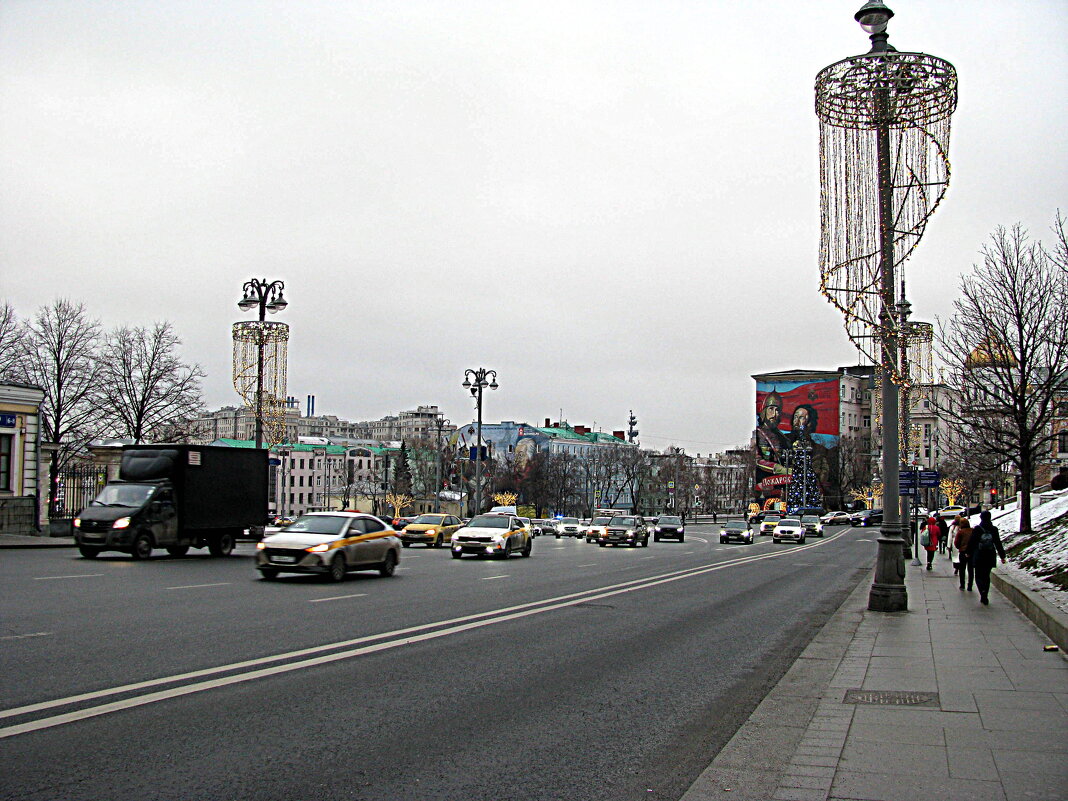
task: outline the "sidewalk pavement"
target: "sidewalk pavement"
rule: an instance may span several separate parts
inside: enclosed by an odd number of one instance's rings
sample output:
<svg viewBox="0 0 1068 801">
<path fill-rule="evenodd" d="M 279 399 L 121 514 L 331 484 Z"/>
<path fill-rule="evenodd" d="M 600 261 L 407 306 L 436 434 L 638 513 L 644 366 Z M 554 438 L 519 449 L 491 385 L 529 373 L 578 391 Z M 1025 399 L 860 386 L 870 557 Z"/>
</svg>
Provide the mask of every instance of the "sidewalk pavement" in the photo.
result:
<svg viewBox="0 0 1068 801">
<path fill-rule="evenodd" d="M 1068 797 L 1068 663 L 1062 651 L 1044 651 L 1051 641 L 992 586 L 988 606 L 980 605 L 977 592 L 961 591 L 949 560 L 939 555 L 933 571 L 909 565 L 906 571 L 909 612 L 874 613 L 866 610 L 871 578 L 863 580 L 681 801 L 823 801 L 845 799 L 872 801 L 1066 801 Z"/>
<path fill-rule="evenodd" d="M 0 549 L 7 548 L 33 548 L 76 547 L 76 542 L 72 536 L 60 537 L 52 537 L 44 535 L 25 535 L 6 533 L 0 533 Z"/>
</svg>

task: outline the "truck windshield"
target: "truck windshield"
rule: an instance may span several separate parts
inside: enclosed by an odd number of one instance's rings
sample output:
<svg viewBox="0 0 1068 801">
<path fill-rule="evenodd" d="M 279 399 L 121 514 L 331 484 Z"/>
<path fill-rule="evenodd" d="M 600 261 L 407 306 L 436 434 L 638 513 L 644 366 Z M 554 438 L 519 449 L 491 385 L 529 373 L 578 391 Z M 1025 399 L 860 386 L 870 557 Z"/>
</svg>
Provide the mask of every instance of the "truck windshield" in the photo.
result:
<svg viewBox="0 0 1068 801">
<path fill-rule="evenodd" d="M 157 487 L 149 485 L 125 484 L 108 484 L 103 489 L 92 503 L 96 505 L 109 506 L 119 506 L 135 508 L 142 506 L 152 495 Z"/>
</svg>

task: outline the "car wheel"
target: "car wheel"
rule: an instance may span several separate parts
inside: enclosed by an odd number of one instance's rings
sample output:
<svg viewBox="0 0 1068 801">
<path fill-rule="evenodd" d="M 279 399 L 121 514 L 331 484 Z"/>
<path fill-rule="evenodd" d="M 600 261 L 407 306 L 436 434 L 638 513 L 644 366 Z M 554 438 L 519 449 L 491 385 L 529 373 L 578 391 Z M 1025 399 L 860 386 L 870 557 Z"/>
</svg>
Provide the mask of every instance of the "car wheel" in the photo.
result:
<svg viewBox="0 0 1068 801">
<path fill-rule="evenodd" d="M 279 574 L 279 570 L 272 568 L 260 568 L 261 578 L 265 580 L 273 580 L 277 578 Z"/>
<path fill-rule="evenodd" d="M 780 543 L 780 539 L 778 538 L 774 538 L 773 536 L 773 542 L 777 544 Z"/>
<path fill-rule="evenodd" d="M 598 542 L 599 547 L 606 547 L 606 543 L 602 542 Z"/>
<path fill-rule="evenodd" d="M 407 548 L 410 547 L 410 543 L 406 541 L 402 541 L 402 546 L 403 548 Z"/>
<path fill-rule="evenodd" d="M 679 542 L 682 543 L 685 541 L 684 535 L 680 535 L 679 538 Z"/>
<path fill-rule="evenodd" d="M 212 540 L 209 544 L 209 551 L 212 556 L 217 557 L 222 557 L 229 556 L 234 549 L 236 541 L 233 535 L 229 533 L 223 533 Z"/>
<path fill-rule="evenodd" d="M 346 565 L 344 555 L 338 554 L 331 561 L 329 567 L 328 578 L 334 582 L 339 582 L 343 581 L 346 575 Z"/>
<path fill-rule="evenodd" d="M 146 533 L 140 533 L 135 539 L 133 544 L 132 557 L 136 560 L 144 560 L 150 558 L 153 549 L 152 538 Z"/>
<path fill-rule="evenodd" d="M 432 547 L 436 548 L 440 548 L 443 544 L 443 540 L 442 535 L 439 534 L 436 538 L 432 546 Z"/>
<path fill-rule="evenodd" d="M 397 565 L 397 557 L 394 551 L 390 549 L 387 553 L 379 569 L 379 574 L 383 577 L 389 577 L 393 576 Z"/>
<path fill-rule="evenodd" d="M 560 539 L 561 538 L 561 534 L 557 533 L 556 532 L 555 537 L 556 539 Z"/>
<path fill-rule="evenodd" d="M 458 559 L 462 558 L 462 551 L 457 551 L 455 550 L 451 552 L 451 555 L 453 559 Z"/>
<path fill-rule="evenodd" d="M 82 557 L 90 559 L 96 558 L 100 554 L 100 549 L 98 548 L 82 545 L 79 546 L 79 551 Z"/>
<path fill-rule="evenodd" d="M 660 535 L 656 534 L 655 536 L 654 534 L 654 542 L 659 542 L 661 538 L 660 539 Z"/>
<path fill-rule="evenodd" d="M 521 557 L 530 557 L 532 552 L 532 546 L 533 542 L 532 539 L 528 539 L 526 545 L 521 551 Z"/>
<path fill-rule="evenodd" d="M 178 546 L 167 546 L 166 550 L 169 555 L 173 557 L 183 557 L 189 552 L 189 545 L 180 545 Z"/>
<path fill-rule="evenodd" d="M 801 536 L 798 541 L 798 544 L 804 544 L 806 540 L 805 536 Z"/>
<path fill-rule="evenodd" d="M 510 540 L 505 544 L 504 552 L 501 552 L 498 558 L 506 560 L 510 557 L 511 553 L 512 547 Z"/>
</svg>

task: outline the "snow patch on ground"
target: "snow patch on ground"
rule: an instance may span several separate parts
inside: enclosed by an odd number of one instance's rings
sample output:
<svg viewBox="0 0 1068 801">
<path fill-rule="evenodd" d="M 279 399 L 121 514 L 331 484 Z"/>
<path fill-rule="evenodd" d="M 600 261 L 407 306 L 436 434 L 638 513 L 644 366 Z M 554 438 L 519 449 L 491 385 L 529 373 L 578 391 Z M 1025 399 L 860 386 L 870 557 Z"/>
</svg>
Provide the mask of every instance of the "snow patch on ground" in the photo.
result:
<svg viewBox="0 0 1068 801">
<path fill-rule="evenodd" d="M 1063 576 L 1068 570 L 1068 490 L 1055 493 L 1044 493 L 1050 500 L 1040 505 L 1033 505 L 1031 510 L 1033 537 L 1024 538 L 1019 535 L 1019 511 L 1016 504 L 1007 505 L 1004 509 L 991 510 L 993 522 L 1000 530 L 1006 549 L 1013 551 L 1006 565 L 996 567 L 1021 585 L 1040 594 L 1048 601 L 1068 613 L 1068 590 L 1043 578 L 1055 573 Z M 979 523 L 978 515 L 971 518 L 973 526 Z"/>
</svg>

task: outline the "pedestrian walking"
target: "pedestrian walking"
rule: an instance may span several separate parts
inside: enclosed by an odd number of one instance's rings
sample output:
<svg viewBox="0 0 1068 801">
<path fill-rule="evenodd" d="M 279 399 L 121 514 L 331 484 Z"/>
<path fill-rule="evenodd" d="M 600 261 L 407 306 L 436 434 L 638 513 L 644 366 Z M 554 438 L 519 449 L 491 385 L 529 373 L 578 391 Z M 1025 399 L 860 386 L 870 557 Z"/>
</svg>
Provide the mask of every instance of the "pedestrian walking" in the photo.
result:
<svg viewBox="0 0 1068 801">
<path fill-rule="evenodd" d="M 927 551 L 926 564 L 926 569 L 929 571 L 933 569 L 933 563 L 935 555 L 938 550 L 938 545 L 941 533 L 936 515 L 933 515 L 928 518 L 924 531 L 921 535 L 920 544 Z"/>
<path fill-rule="evenodd" d="M 958 561 L 953 560 L 953 552 L 956 545 L 957 534 L 961 521 L 966 519 L 961 513 L 954 517 L 953 521 L 950 525 L 947 537 L 947 555 L 953 565 L 954 573 L 958 573 Z"/>
<path fill-rule="evenodd" d="M 974 576 L 974 567 L 968 556 L 969 543 L 973 533 L 969 519 L 960 514 L 954 524 L 955 531 L 953 543 L 957 550 L 958 558 L 956 569 L 959 579 L 960 590 L 965 591 L 965 579 L 967 574 L 967 591 L 972 591 Z"/>
<path fill-rule="evenodd" d="M 946 543 L 949 527 L 947 523 L 940 513 L 936 513 L 935 518 L 939 529 L 938 548 L 939 553 L 945 554 L 946 549 Z"/>
<path fill-rule="evenodd" d="M 1004 565 L 1006 560 L 1004 548 L 997 527 L 992 524 L 990 511 L 983 511 L 980 515 L 980 524 L 974 528 L 969 543 L 969 552 L 974 571 L 975 584 L 980 596 L 981 603 L 987 606 L 990 581 L 990 574 L 996 563 L 998 557 Z"/>
<path fill-rule="evenodd" d="M 717 513 L 715 509 L 713 509 L 712 512 L 713 522 L 714 524 L 718 522 L 718 517 Z"/>
</svg>

